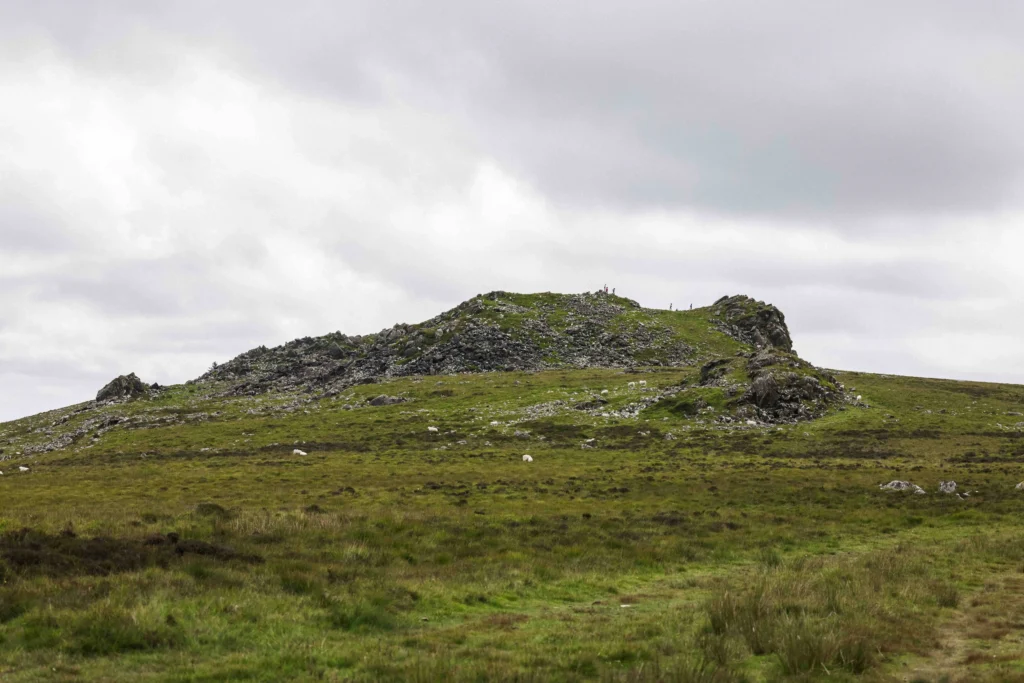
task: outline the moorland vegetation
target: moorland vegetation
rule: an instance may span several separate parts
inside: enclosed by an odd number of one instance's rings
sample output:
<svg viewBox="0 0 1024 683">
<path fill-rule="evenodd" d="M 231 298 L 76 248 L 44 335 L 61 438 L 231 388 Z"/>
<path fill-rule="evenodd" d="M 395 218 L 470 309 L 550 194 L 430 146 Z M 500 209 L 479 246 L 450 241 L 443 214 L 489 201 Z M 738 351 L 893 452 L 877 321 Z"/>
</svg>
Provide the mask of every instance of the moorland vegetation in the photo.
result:
<svg viewBox="0 0 1024 683">
<path fill-rule="evenodd" d="M 338 333 L 250 351 L 185 384 L 161 388 L 126 375 L 92 401 L 0 425 L 0 681 L 392 680 L 397 681 L 1024 681 L 1024 490 L 1024 387 L 824 370 L 797 356 L 781 311 L 737 296 L 691 311 L 652 311 L 620 296 L 492 293 L 475 298 L 429 321 L 356 338 Z M 924 494 L 879 488 L 892 480 L 913 482 Z M 956 481 L 953 493 L 938 491 L 943 481 Z"/>
</svg>

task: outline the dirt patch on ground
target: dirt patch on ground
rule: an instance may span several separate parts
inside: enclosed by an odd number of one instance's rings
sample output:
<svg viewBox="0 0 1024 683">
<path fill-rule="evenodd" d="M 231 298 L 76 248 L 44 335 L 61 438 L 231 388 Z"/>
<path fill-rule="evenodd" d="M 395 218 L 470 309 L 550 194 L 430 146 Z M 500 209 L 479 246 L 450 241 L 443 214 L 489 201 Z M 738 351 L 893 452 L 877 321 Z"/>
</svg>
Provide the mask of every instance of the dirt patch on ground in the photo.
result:
<svg viewBox="0 0 1024 683">
<path fill-rule="evenodd" d="M 93 538 L 81 538 L 69 531 L 53 535 L 27 528 L 0 535 L 0 576 L 44 576 L 57 577 L 83 575 L 106 575 L 140 570 L 147 567 L 167 567 L 187 555 L 197 555 L 223 561 L 235 560 L 250 563 L 262 563 L 263 557 L 240 553 L 228 547 L 189 539 L 181 539 L 175 534 L 159 534 L 143 539 L 99 537 Z"/>
</svg>

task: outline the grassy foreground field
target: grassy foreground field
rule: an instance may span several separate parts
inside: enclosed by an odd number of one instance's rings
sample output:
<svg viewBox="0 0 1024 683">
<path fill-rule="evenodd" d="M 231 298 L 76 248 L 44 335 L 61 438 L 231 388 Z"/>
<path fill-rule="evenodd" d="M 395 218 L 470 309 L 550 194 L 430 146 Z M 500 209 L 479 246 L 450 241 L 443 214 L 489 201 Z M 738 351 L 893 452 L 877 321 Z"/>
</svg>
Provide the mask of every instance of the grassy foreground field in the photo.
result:
<svg viewBox="0 0 1024 683">
<path fill-rule="evenodd" d="M 634 374 L 612 369 L 405 378 L 361 387 L 287 411 L 249 414 L 271 398 L 189 398 L 196 386 L 182 385 L 153 401 L 123 404 L 119 411 L 220 412 L 209 421 L 109 432 L 84 447 L 40 455 L 26 474 L 6 469 L 0 483 L 0 681 L 97 680 L 732 681 L 811 680 L 1024 681 L 1024 492 L 1013 489 L 1024 477 L 1024 433 L 1013 416 L 1024 404 L 1024 387 L 838 373 L 837 378 L 862 396 L 864 405 L 837 410 L 816 421 L 783 426 L 717 425 L 652 407 L 635 419 L 606 418 L 564 406 L 606 388 L 609 406 L 692 378 L 697 369 L 659 369 Z M 57 416 L 45 415 L 1 426 L 7 435 L 41 429 Z M 927 489 L 927 495 L 879 491 L 879 483 L 905 478 Z M 409 398 L 399 405 L 368 407 L 360 401 L 383 393 Z M 966 498 L 936 492 L 940 480 L 955 479 Z"/>
</svg>

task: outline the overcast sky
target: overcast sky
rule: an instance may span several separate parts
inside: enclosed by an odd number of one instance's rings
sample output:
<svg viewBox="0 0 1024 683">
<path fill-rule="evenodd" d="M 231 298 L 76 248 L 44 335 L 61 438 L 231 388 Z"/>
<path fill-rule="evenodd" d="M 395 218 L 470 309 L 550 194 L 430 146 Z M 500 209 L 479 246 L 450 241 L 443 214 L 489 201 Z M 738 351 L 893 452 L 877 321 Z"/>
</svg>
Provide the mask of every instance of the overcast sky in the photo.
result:
<svg viewBox="0 0 1024 683">
<path fill-rule="evenodd" d="M 704 305 L 725 294 L 745 293 L 784 310 L 800 354 L 825 367 L 1024 383 L 1024 4 L 1017 0 L 616 0 L 486 2 L 482 0 L 100 1 L 3 0 L 0 4 L 0 421 L 86 400 L 115 375 L 135 371 L 147 382 L 179 383 L 254 346 L 333 331 L 366 334 L 398 322 L 418 322 L 479 293 L 495 290 L 580 292 L 608 285 L 650 307 Z"/>
</svg>

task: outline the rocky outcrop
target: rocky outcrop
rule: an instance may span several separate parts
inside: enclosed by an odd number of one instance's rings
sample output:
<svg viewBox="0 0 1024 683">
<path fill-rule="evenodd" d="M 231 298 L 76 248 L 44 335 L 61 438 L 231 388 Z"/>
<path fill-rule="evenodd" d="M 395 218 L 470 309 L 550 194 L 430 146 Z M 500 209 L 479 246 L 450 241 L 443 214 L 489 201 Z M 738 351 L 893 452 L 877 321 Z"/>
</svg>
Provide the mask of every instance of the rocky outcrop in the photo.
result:
<svg viewBox="0 0 1024 683">
<path fill-rule="evenodd" d="M 782 423 L 813 419 L 822 415 L 829 409 L 847 401 L 846 393 L 833 376 L 815 367 L 791 353 L 772 348 L 766 348 L 756 352 L 741 353 L 733 357 L 713 359 L 702 366 L 697 386 L 698 390 L 720 390 L 723 396 L 725 412 L 718 412 L 717 421 L 730 422 L 739 419 L 765 423 Z M 704 398 L 695 398 L 691 400 L 673 400 L 688 414 L 698 414 L 709 406 Z"/>
<path fill-rule="evenodd" d="M 720 299 L 711 306 L 713 319 L 720 330 L 741 342 L 760 348 L 773 347 L 790 353 L 793 349 L 792 342 L 783 313 L 774 306 L 763 303 L 746 296 L 739 295 Z"/>
<path fill-rule="evenodd" d="M 96 401 L 101 402 L 133 398 L 143 395 L 147 392 L 148 388 L 133 372 L 129 374 L 117 377 L 106 385 L 97 393 Z"/>
<path fill-rule="evenodd" d="M 623 314 L 643 310 L 635 301 L 601 293 L 570 295 L 543 295 L 530 299 L 530 305 L 521 305 L 522 297 L 501 291 L 474 298 L 449 311 L 418 325 L 397 325 L 370 336 L 352 336 L 336 333 L 324 337 L 299 339 L 274 349 L 259 347 L 215 368 L 199 380 L 229 381 L 231 394 L 255 394 L 273 390 L 304 389 L 333 396 L 346 387 L 390 377 L 488 371 L 531 371 L 551 368 L 628 367 L 636 365 L 684 365 L 692 361 L 695 351 L 679 339 L 670 326 L 651 323 L 622 324 Z"/>
<path fill-rule="evenodd" d="M 656 410 L 723 424 L 744 424 L 751 426 L 800 422 L 822 416 L 829 410 L 851 402 L 851 398 L 834 377 L 789 353 L 764 348 L 759 352 L 740 353 L 732 357 L 712 359 L 702 366 L 697 382 L 666 390 L 647 406 Z"/>
<path fill-rule="evenodd" d="M 745 370 L 751 381 L 749 386 L 738 402 L 756 408 L 757 416 L 766 421 L 773 422 L 810 419 L 820 416 L 829 408 L 844 401 L 844 394 L 834 377 L 791 354 L 768 349 L 749 355 Z"/>
</svg>

